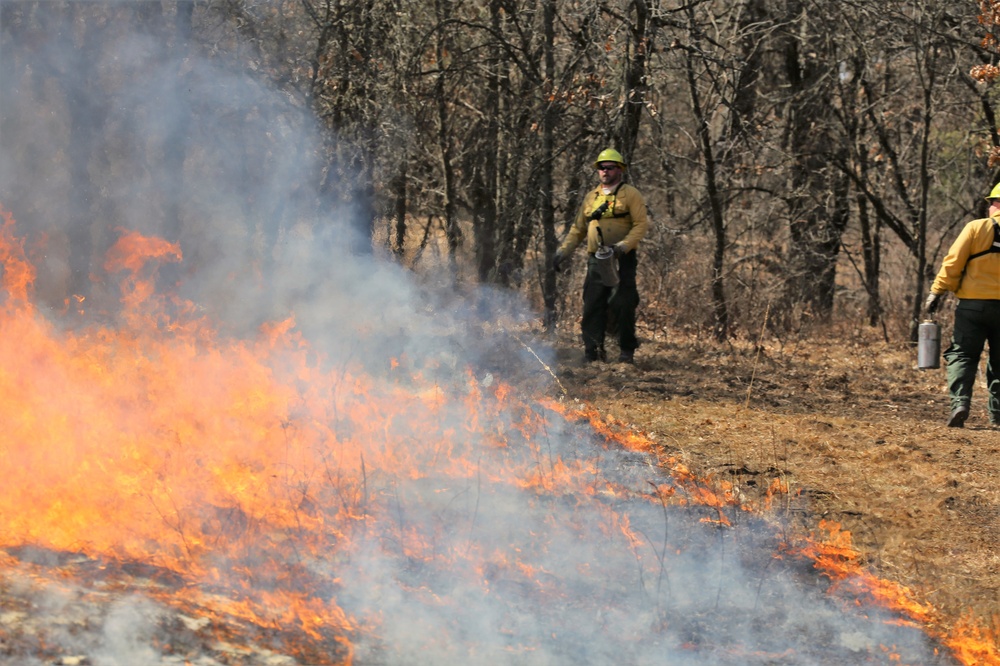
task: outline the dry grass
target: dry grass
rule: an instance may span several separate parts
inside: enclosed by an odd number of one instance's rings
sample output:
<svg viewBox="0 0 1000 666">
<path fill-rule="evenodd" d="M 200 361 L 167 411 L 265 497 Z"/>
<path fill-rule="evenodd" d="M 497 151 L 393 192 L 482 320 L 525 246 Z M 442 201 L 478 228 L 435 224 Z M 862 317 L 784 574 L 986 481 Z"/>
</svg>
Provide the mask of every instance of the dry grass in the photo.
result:
<svg viewBox="0 0 1000 666">
<path fill-rule="evenodd" d="M 561 332 L 556 371 L 569 394 L 654 437 L 668 453 L 706 477 L 732 482 L 745 499 L 759 498 L 774 477 L 784 480 L 790 489 L 773 518 L 795 531 L 808 532 L 821 519 L 834 520 L 852 533 L 854 543 L 876 575 L 909 587 L 924 602 L 935 606 L 945 624 L 971 613 L 980 626 L 994 627 L 1000 593 L 1000 553 L 996 537 L 1000 522 L 1000 492 L 995 481 L 1000 474 L 1000 432 L 987 426 L 984 385 L 977 385 L 972 414 L 963 430 L 944 426 L 948 408 L 943 370 L 917 371 L 915 349 L 908 344 L 886 345 L 876 333 L 794 343 L 714 345 L 694 337 L 647 340 L 639 350 L 635 369 L 619 364 L 583 365 L 574 330 Z"/>
</svg>

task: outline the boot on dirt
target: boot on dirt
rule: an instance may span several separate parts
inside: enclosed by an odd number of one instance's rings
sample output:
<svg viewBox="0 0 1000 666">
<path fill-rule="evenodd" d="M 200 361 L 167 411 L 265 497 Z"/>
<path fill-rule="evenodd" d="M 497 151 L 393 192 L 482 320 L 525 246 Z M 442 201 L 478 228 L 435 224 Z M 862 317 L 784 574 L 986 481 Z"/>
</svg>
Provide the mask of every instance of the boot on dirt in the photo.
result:
<svg viewBox="0 0 1000 666">
<path fill-rule="evenodd" d="M 968 405 L 959 405 L 953 409 L 947 422 L 948 427 L 962 428 L 969 414 L 970 410 Z"/>
</svg>

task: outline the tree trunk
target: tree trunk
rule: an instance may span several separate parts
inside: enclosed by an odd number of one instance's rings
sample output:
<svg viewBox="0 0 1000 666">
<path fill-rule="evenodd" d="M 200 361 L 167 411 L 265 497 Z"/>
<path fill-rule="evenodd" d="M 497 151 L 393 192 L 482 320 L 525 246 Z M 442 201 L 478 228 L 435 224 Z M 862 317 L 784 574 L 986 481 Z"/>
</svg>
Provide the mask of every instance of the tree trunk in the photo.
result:
<svg viewBox="0 0 1000 666">
<path fill-rule="evenodd" d="M 453 269 L 457 266 L 457 252 L 461 242 L 462 235 L 455 212 L 455 177 L 452 150 L 446 81 L 446 61 L 448 49 L 443 37 L 443 31 L 437 31 L 436 54 L 438 70 L 435 88 L 437 118 L 438 142 L 441 158 L 442 173 L 444 180 L 444 219 L 449 261 Z M 451 9 L 448 5 L 448 0 L 439 0 L 435 3 L 438 19 L 441 23 L 451 15 Z"/>
<path fill-rule="evenodd" d="M 793 312 L 796 305 L 804 305 L 809 314 L 821 320 L 828 320 L 832 313 L 837 258 L 842 234 L 847 224 L 849 187 L 845 177 L 835 169 L 835 147 L 843 142 L 833 131 L 834 122 L 832 97 L 828 87 L 836 78 L 835 65 L 827 55 L 814 52 L 822 46 L 813 39 L 804 50 L 805 30 L 799 30 L 794 36 L 787 35 L 785 47 L 785 74 L 790 90 L 787 111 L 789 150 L 793 161 L 789 179 L 789 220 L 790 242 L 785 263 L 788 269 L 785 278 L 785 312 Z M 808 16 L 801 4 L 792 2 L 792 23 L 808 21 Z"/>
<path fill-rule="evenodd" d="M 642 113 L 646 102 L 646 74 L 647 56 L 654 36 L 650 35 L 649 9 L 646 0 L 632 0 L 631 4 L 635 12 L 635 21 L 631 27 L 630 37 L 632 44 L 631 54 L 626 59 L 623 124 L 620 134 L 620 143 L 621 149 L 626 158 L 631 160 L 636 146 Z"/>
<path fill-rule="evenodd" d="M 503 50 L 495 38 L 490 45 L 491 61 L 488 66 L 486 92 L 483 109 L 485 125 L 479 158 L 481 162 L 475 170 L 472 194 L 476 246 L 475 250 L 477 273 L 481 282 L 502 282 L 498 272 L 498 255 L 497 251 L 498 231 L 498 200 L 497 167 L 500 149 L 500 126 L 499 122 L 501 89 L 500 69 Z M 491 27 L 495 35 L 500 35 L 502 28 L 502 0 L 489 0 Z"/>
<path fill-rule="evenodd" d="M 543 279 L 544 322 L 547 329 L 553 328 L 556 321 L 556 278 L 552 263 L 557 244 L 553 203 L 553 190 L 552 167 L 554 156 L 554 135 L 556 120 L 557 101 L 553 90 L 555 83 L 554 30 L 555 0 L 544 0 L 543 15 L 545 80 L 542 87 L 544 108 L 542 122 L 542 144 L 539 180 L 540 211 L 544 248 L 542 272 Z"/>
<path fill-rule="evenodd" d="M 880 227 L 877 216 L 873 225 L 868 208 L 868 202 L 864 195 L 858 193 L 857 197 L 858 213 L 862 239 L 862 250 L 865 286 L 868 297 L 867 302 L 867 314 L 869 326 L 878 326 L 882 319 L 882 309 L 880 299 L 880 262 L 881 256 L 880 233 Z"/>
<path fill-rule="evenodd" d="M 407 228 L 406 214 L 407 210 L 407 155 L 400 155 L 397 164 L 397 171 L 392 182 L 393 206 L 395 226 L 395 243 L 393 247 L 393 252 L 397 259 L 402 259 L 405 251 L 405 244 Z"/>
<path fill-rule="evenodd" d="M 177 13 L 175 17 L 175 28 L 174 61 L 179 69 L 170 87 L 170 104 L 175 111 L 172 115 L 170 128 L 164 139 L 163 190 L 166 200 L 165 204 L 164 237 L 173 242 L 180 241 L 182 233 L 181 203 L 184 199 L 184 162 L 186 158 L 192 111 L 182 62 L 188 52 L 192 29 L 194 2 L 190 0 L 183 0 L 177 3 Z"/>
<path fill-rule="evenodd" d="M 67 233 L 70 247 L 69 270 L 69 287 L 70 293 L 85 297 L 91 292 L 90 272 L 94 256 L 94 237 L 102 235 L 101 222 L 95 220 L 98 194 L 95 190 L 90 173 L 101 143 L 108 112 L 105 99 L 94 86 L 99 77 L 96 68 L 103 30 L 97 22 L 87 20 L 86 5 L 79 4 L 71 7 L 71 12 L 77 16 L 83 30 L 78 54 L 68 63 L 63 82 L 65 86 L 70 125 L 68 152 L 70 170 L 69 225 Z"/>
<path fill-rule="evenodd" d="M 715 241 L 712 262 L 711 290 L 713 317 L 713 335 L 716 340 L 723 341 L 729 336 L 729 314 L 725 292 L 724 271 L 726 248 L 726 230 L 724 220 L 724 207 L 718 185 L 717 168 L 707 117 L 702 106 L 695 72 L 694 55 L 689 48 L 686 57 L 686 69 L 693 114 L 696 120 L 698 140 L 704 162 L 706 188 L 712 229 Z"/>
</svg>

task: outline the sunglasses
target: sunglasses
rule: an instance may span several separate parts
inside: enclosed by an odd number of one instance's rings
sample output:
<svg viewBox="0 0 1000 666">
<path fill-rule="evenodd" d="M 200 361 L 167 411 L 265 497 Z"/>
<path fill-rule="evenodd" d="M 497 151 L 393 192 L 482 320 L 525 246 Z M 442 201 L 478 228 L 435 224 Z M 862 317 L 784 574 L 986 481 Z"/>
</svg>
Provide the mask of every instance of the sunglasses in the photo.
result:
<svg viewBox="0 0 1000 666">
<path fill-rule="evenodd" d="M 607 171 L 614 170 L 618 168 L 618 164 L 613 164 L 609 165 L 607 164 L 598 165 L 598 171 Z"/>
</svg>

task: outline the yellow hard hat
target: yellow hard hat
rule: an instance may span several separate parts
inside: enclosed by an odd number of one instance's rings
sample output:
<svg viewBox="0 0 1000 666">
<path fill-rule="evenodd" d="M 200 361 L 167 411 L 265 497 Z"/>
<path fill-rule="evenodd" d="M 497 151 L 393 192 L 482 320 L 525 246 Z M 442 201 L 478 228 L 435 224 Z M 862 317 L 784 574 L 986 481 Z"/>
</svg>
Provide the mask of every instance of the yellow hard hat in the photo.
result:
<svg viewBox="0 0 1000 666">
<path fill-rule="evenodd" d="M 616 149 L 609 148 L 602 151 L 598 156 L 594 163 L 596 169 L 601 162 L 615 162 L 621 165 L 622 169 L 626 169 L 627 165 L 623 157 Z"/>
<path fill-rule="evenodd" d="M 987 200 L 996 199 L 1000 198 L 1000 182 L 994 186 L 990 193 L 986 198 Z"/>
</svg>

